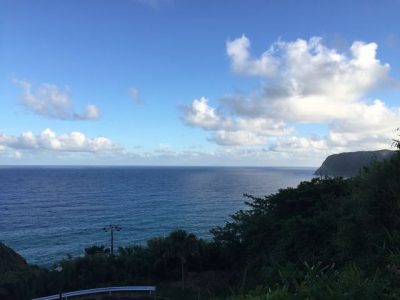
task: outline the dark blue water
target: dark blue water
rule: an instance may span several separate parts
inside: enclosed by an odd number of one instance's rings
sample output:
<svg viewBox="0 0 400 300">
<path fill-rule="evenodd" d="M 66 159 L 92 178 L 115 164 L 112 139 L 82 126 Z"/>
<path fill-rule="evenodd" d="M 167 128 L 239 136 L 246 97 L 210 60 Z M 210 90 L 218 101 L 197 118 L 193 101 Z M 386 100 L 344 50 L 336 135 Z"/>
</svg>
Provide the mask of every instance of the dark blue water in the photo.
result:
<svg viewBox="0 0 400 300">
<path fill-rule="evenodd" d="M 173 229 L 182 228 L 195 233 L 202 237 L 210 237 L 209 230 L 213 227 L 224 224 L 235 211 L 245 208 L 243 193 L 248 193 L 259 196 L 266 195 L 288 186 L 295 186 L 301 181 L 311 179 L 314 169 L 260 168 L 174 167 L 18 167 L 9 168 L 3 166 L 0 170 L 0 240 L 17 251 L 31 263 L 46 265 L 53 263 L 69 254 L 73 256 L 82 255 L 85 247 L 95 244 L 104 244 L 109 246 L 109 236 L 101 229 L 108 224 L 118 224 L 123 228 L 116 236 L 116 246 L 138 243 L 143 243 L 150 238 L 159 235 L 165 235 Z"/>
</svg>

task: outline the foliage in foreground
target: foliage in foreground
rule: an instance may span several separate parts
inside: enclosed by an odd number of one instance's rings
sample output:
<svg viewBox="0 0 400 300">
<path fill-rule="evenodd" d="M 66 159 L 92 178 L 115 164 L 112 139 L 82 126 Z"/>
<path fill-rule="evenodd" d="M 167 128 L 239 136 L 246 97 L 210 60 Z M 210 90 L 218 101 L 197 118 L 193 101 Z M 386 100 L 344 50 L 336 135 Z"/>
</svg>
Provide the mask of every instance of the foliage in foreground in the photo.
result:
<svg viewBox="0 0 400 300">
<path fill-rule="evenodd" d="M 359 175 L 353 178 L 316 178 L 308 182 L 303 182 L 296 188 L 288 188 L 263 198 L 247 195 L 249 209 L 237 212 L 225 226 L 213 229 L 214 240 L 204 241 L 182 230 L 172 232 L 169 236 L 155 238 L 149 241 L 146 246 L 132 246 L 119 249 L 119 254 L 112 258 L 106 248 L 96 246 L 86 249 L 85 256 L 61 261 L 62 271 L 58 273 L 52 270 L 32 267 L 28 270 L 9 272 L 0 276 L 0 298 L 11 299 L 26 299 L 34 295 L 56 294 L 59 290 L 72 290 L 109 285 L 134 284 L 156 284 L 161 287 L 183 289 L 187 300 L 194 289 L 193 298 L 217 299 L 215 289 L 225 289 L 226 298 L 234 300 L 281 299 L 400 299 L 400 154 L 396 153 L 390 160 L 373 164 Z"/>
<path fill-rule="evenodd" d="M 314 179 L 310 182 L 303 182 L 295 189 L 286 189 L 262 199 L 251 197 L 250 210 L 239 212 L 233 217 L 233 221 L 225 226 L 214 230 L 216 237 L 225 244 L 225 249 L 232 257 L 232 262 L 242 258 L 238 270 L 247 268 L 246 285 L 250 287 L 260 284 L 264 287 L 245 295 L 233 297 L 233 299 L 400 299 L 400 156 L 398 152 L 392 159 L 379 163 L 374 163 L 358 176 L 350 179 L 334 178 Z"/>
</svg>

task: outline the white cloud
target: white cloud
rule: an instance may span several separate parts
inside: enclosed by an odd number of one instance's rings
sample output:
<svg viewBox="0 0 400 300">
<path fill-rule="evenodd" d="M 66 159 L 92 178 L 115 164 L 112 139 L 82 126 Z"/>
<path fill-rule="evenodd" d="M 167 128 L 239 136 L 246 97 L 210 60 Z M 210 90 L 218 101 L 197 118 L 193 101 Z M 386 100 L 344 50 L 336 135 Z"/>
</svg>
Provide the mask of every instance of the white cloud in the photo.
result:
<svg viewBox="0 0 400 300">
<path fill-rule="evenodd" d="M 177 148 L 169 143 L 162 143 L 156 148 L 152 150 L 145 150 L 141 148 L 127 150 L 116 145 L 106 138 L 87 138 L 81 133 L 75 132 L 59 135 L 49 129 L 45 129 L 42 133 L 36 134 L 29 132 L 16 136 L 0 133 L 0 160 L 5 164 L 49 164 L 64 164 L 103 165 L 154 165 L 229 165 L 246 166 L 250 165 L 291 166 L 317 165 L 324 158 L 314 153 L 299 162 L 297 152 L 266 151 L 260 146 L 231 147 L 227 145 L 213 149 L 206 149 L 202 147 L 194 147 Z M 228 139 L 224 139 L 225 144 Z"/>
<path fill-rule="evenodd" d="M 323 45 L 320 38 L 314 37 L 307 41 L 301 39 L 291 42 L 278 41 L 270 47 L 275 51 L 267 50 L 270 56 L 274 66 L 280 66 L 273 72 L 258 72 L 261 62 L 266 61 L 261 58 L 257 60 L 257 66 L 253 66 L 253 60 L 245 59 L 241 63 L 247 67 L 236 71 L 249 75 L 258 75 L 265 79 L 263 87 L 261 91 L 244 99 L 237 97 L 230 99 L 225 99 L 225 103 L 237 114 L 251 116 L 266 116 L 283 119 L 287 121 L 312 123 L 317 122 L 324 122 L 339 118 L 344 118 L 351 114 L 351 104 L 361 101 L 366 94 L 384 82 L 389 81 L 389 75 L 390 65 L 381 63 L 376 57 L 377 45 L 373 43 L 354 42 L 350 49 L 349 54 L 339 53 L 334 49 L 330 49 Z M 237 59 L 231 54 L 228 47 L 227 52 L 233 67 L 237 64 Z M 264 62 L 262 68 L 267 68 L 268 62 Z M 243 40 L 244 36 L 232 42 Z"/>
<path fill-rule="evenodd" d="M 394 80 L 389 77 L 390 65 L 381 63 L 377 57 L 377 44 L 357 41 L 352 44 L 348 52 L 342 53 L 323 44 L 321 38 L 315 37 L 308 40 L 299 39 L 291 42 L 277 41 L 258 57 L 253 57 L 250 53 L 250 41 L 245 35 L 226 44 L 227 55 L 230 59 L 233 71 L 242 75 L 255 76 L 262 79 L 262 86 L 246 95 L 232 95 L 220 99 L 217 107 L 209 106 L 206 98 L 195 100 L 185 109 L 183 118 L 187 124 L 211 131 L 211 140 L 222 145 L 247 145 L 262 144 L 269 145 L 268 149 L 275 151 L 286 149 L 290 151 L 324 151 L 328 147 L 332 149 L 368 149 L 387 148 L 394 131 L 399 126 L 400 112 L 399 107 L 389 107 L 381 100 L 371 101 L 367 98 L 370 92 L 393 84 Z M 293 127 L 303 123 L 327 126 L 328 130 L 324 136 L 316 139 L 308 137 L 296 136 Z"/>
<path fill-rule="evenodd" d="M 400 108 L 389 108 L 380 100 L 376 100 L 370 105 L 360 103 L 353 106 L 353 112 L 350 117 L 336 120 L 330 124 L 330 128 L 328 134 L 328 141 L 333 145 L 339 145 L 344 147 L 355 148 L 366 147 L 378 149 L 379 148 L 387 148 L 395 134 L 395 129 L 399 126 L 400 114 Z"/>
<path fill-rule="evenodd" d="M 239 145 L 256 145 L 263 144 L 266 142 L 264 137 L 257 134 L 248 130 L 242 130 L 232 131 L 220 130 L 215 132 L 214 136 L 210 139 L 220 145 L 226 145 L 230 146 Z"/>
<path fill-rule="evenodd" d="M 22 157 L 22 153 L 19 151 L 15 151 L 13 155 L 13 158 L 18 159 L 20 159 Z"/>
<path fill-rule="evenodd" d="M 208 104 L 208 99 L 204 97 L 199 98 L 201 99 L 195 99 L 190 107 L 185 107 L 184 121 L 189 125 L 202 127 L 204 129 L 216 129 L 225 123 L 217 113 L 214 108 L 210 107 Z"/>
<path fill-rule="evenodd" d="M 140 102 L 139 92 L 138 89 L 134 87 L 130 87 L 129 89 L 129 93 L 134 103 L 136 104 Z"/>
<path fill-rule="evenodd" d="M 121 147 L 113 143 L 110 139 L 103 137 L 87 138 L 83 133 L 75 131 L 65 134 L 57 135 L 55 132 L 48 128 L 41 133 L 36 135 L 29 131 L 25 132 L 18 136 L 8 135 L 0 132 L 0 147 L 12 149 L 20 153 L 22 151 L 41 150 L 63 152 L 87 152 L 92 153 L 109 152 L 122 150 Z"/>
<path fill-rule="evenodd" d="M 43 84 L 34 90 L 32 89 L 32 85 L 28 81 L 22 80 L 15 80 L 15 83 L 22 87 L 23 91 L 20 97 L 22 104 L 29 110 L 36 114 L 56 119 L 67 120 L 95 120 L 100 118 L 100 111 L 97 106 L 90 104 L 86 106 L 84 112 L 78 113 L 72 111 L 72 102 L 70 98 L 69 90 L 67 88 L 61 89 L 53 84 Z"/>
<path fill-rule="evenodd" d="M 279 122 L 266 118 L 255 118 L 251 119 L 247 118 L 232 118 L 220 116 L 216 110 L 208 105 L 208 99 L 204 97 L 201 98 L 194 100 L 191 106 L 184 109 L 184 116 L 183 116 L 185 123 L 191 126 L 197 126 L 207 130 L 213 131 L 213 136 L 209 139 L 221 145 L 256 145 L 265 143 L 267 136 L 279 136 L 288 134 L 294 130 L 287 127 L 284 122 Z"/>
<path fill-rule="evenodd" d="M 250 40 L 244 35 L 239 38 L 232 41 L 228 41 L 226 45 L 227 49 L 227 55 L 231 58 L 233 70 L 239 73 L 242 73 L 250 75 L 273 76 L 277 70 L 277 62 L 273 56 L 274 52 L 274 48 L 272 47 L 261 55 L 259 59 L 252 59 L 249 52 L 250 44 Z"/>
<path fill-rule="evenodd" d="M 326 139 L 315 137 L 308 138 L 302 137 L 291 136 L 289 137 L 281 138 L 276 140 L 269 148 L 269 150 L 279 152 L 296 152 L 307 153 L 311 155 L 315 155 L 315 153 L 319 153 L 322 151 L 328 152 L 329 150 L 332 151 L 332 148 L 328 146 Z"/>
<path fill-rule="evenodd" d="M 262 147 L 258 146 L 254 146 L 232 147 L 227 145 L 224 147 L 220 147 L 213 149 L 204 149 L 200 150 L 186 149 L 176 150 L 172 146 L 166 149 L 157 149 L 153 151 L 133 153 L 129 153 L 121 160 L 125 163 L 137 165 L 188 165 L 192 166 L 197 165 L 213 165 L 236 166 L 263 166 L 267 165 L 272 166 L 299 166 L 310 165 L 317 166 L 324 157 L 316 153 L 314 153 L 300 160 L 297 152 L 291 152 L 269 151 L 271 150 L 264 151 Z"/>
<path fill-rule="evenodd" d="M 98 107 L 92 104 L 90 104 L 85 107 L 85 111 L 82 113 L 74 113 L 73 115 L 73 119 L 78 120 L 95 120 L 100 118 L 102 116 Z"/>
</svg>

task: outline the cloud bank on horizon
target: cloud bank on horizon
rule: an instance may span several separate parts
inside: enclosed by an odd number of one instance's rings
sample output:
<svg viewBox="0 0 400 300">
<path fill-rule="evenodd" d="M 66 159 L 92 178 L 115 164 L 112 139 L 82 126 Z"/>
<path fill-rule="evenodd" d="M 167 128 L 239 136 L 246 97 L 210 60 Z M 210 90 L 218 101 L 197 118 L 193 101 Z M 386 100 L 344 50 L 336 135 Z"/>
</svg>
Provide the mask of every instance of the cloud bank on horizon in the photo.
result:
<svg viewBox="0 0 400 300">
<path fill-rule="evenodd" d="M 94 153 L 116 151 L 120 150 L 121 147 L 113 143 L 110 139 L 103 137 L 88 138 L 82 133 L 77 131 L 64 134 L 58 135 L 53 131 L 48 128 L 41 133 L 37 135 L 29 131 L 23 133 L 19 136 L 7 135 L 3 133 L 0 133 L 0 146 L 7 147 L 16 151 L 30 150 L 35 151 L 46 151 L 69 152 L 89 152 Z"/>
<path fill-rule="evenodd" d="M 250 52 L 250 40 L 244 35 L 226 43 L 226 50 L 233 71 L 239 75 L 261 78 L 262 82 L 261 86 L 247 94 L 235 94 L 219 99 L 217 107 L 212 107 L 206 97 L 197 98 L 188 106 L 184 107 L 183 120 L 187 125 L 201 128 L 210 132 L 210 141 L 223 146 L 241 146 L 264 145 L 270 151 L 293 152 L 329 152 L 364 149 L 379 149 L 388 147 L 400 120 L 400 107 L 388 107 L 380 98 L 371 100 L 368 96 L 371 92 L 391 86 L 396 81 L 389 76 L 390 65 L 377 60 L 377 43 L 354 42 L 347 53 L 341 53 L 324 45 L 320 37 L 313 37 L 308 40 L 299 39 L 288 42 L 280 40 L 274 43 L 258 57 L 253 57 Z M 325 135 L 300 136 L 295 127 L 300 124 L 328 125 L 328 130 Z"/>
</svg>

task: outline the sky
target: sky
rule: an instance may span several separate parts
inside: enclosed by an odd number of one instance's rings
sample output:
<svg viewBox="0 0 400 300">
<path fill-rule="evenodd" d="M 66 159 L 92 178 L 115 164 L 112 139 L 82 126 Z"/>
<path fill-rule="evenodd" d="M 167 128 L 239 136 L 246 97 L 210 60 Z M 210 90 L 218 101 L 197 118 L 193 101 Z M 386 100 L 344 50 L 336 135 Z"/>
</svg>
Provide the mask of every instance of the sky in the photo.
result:
<svg viewBox="0 0 400 300">
<path fill-rule="evenodd" d="M 175 0 L 0 0 L 0 165 L 172 165 L 195 166 L 317 166 L 330 154 L 349 151 L 389 149 L 400 125 L 400 37 L 399 0 L 364 1 L 288 0 L 213 1 Z"/>
</svg>

